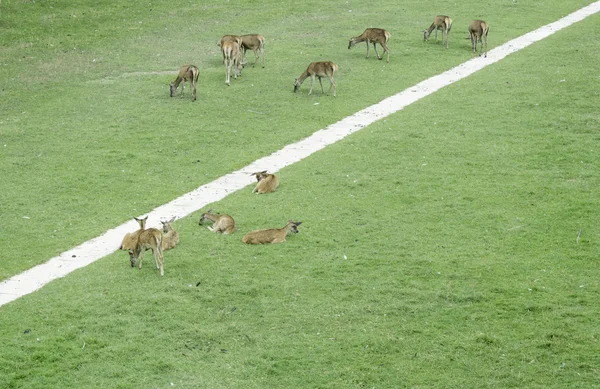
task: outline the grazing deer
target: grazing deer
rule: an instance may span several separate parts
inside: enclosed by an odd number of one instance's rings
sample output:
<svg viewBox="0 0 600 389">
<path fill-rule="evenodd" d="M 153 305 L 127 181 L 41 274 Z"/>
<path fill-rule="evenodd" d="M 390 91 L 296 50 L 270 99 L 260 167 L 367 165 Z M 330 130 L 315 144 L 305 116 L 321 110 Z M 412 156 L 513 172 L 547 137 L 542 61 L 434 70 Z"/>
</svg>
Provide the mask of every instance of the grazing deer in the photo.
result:
<svg viewBox="0 0 600 389">
<path fill-rule="evenodd" d="M 165 222 L 161 221 L 163 226 L 162 233 L 163 231 L 162 243 L 161 247 L 163 251 L 171 249 L 176 247 L 179 242 L 179 235 L 177 231 L 173 228 L 171 224 L 175 219 L 174 217 L 170 220 Z"/>
<path fill-rule="evenodd" d="M 252 193 L 263 194 L 274 192 L 277 188 L 279 183 L 276 175 L 272 174 L 268 174 L 267 171 L 263 171 L 250 174 L 255 176 L 258 182 L 252 192 Z"/>
<path fill-rule="evenodd" d="M 136 246 L 139 235 L 145 228 L 145 224 L 147 217 L 143 219 L 138 219 L 134 217 L 134 219 L 138 222 L 140 229 L 134 232 L 130 233 L 126 233 L 122 241 L 121 245 L 119 249 L 127 251 L 128 250 L 133 250 Z"/>
<path fill-rule="evenodd" d="M 435 38 L 437 42 L 437 34 L 438 30 L 442 31 L 442 45 L 443 43 L 444 33 L 446 36 L 446 48 L 448 48 L 448 43 L 449 33 L 451 29 L 452 25 L 452 19 L 445 15 L 439 15 L 435 17 L 433 22 L 427 30 L 423 30 L 424 34 L 424 41 L 428 41 L 429 38 L 432 31 L 435 30 Z"/>
<path fill-rule="evenodd" d="M 170 96 L 173 97 L 178 88 L 178 87 L 181 82 L 181 96 L 183 96 L 185 80 L 190 83 L 192 90 L 192 101 L 196 101 L 196 86 L 198 79 L 199 72 L 198 68 L 194 65 L 183 65 L 180 69 L 179 73 L 175 81 L 170 84 Z"/>
<path fill-rule="evenodd" d="M 328 77 L 330 82 L 330 87 L 327 93 L 327 96 L 333 87 L 334 93 L 334 98 L 336 95 L 336 84 L 334 78 L 334 73 L 338 71 L 338 67 L 335 63 L 328 61 L 324 62 L 312 62 L 308 67 L 306 71 L 301 74 L 299 78 L 294 81 L 294 92 L 298 91 L 301 85 L 307 77 L 311 76 L 311 84 L 310 89 L 308 95 L 311 95 L 315 78 L 316 76 L 319 80 L 321 87 L 323 95 L 324 93 L 322 82 L 322 77 Z"/>
<path fill-rule="evenodd" d="M 246 50 L 253 50 L 255 57 L 255 62 L 253 66 L 254 67 L 258 61 L 259 53 L 262 58 L 262 66 L 264 69 L 264 43 L 265 41 L 264 36 L 256 34 L 248 34 L 246 35 L 242 35 L 243 62 L 245 65 L 246 61 L 245 56 Z"/>
<path fill-rule="evenodd" d="M 242 241 L 247 244 L 281 243 L 286 241 L 286 236 L 291 233 L 298 233 L 298 226 L 303 222 L 295 222 L 290 219 L 285 227 L 278 229 L 270 229 L 258 230 L 247 233 L 243 238 Z"/>
<path fill-rule="evenodd" d="M 238 79 L 237 78 L 241 73 L 242 66 L 241 48 L 241 44 L 237 44 L 239 42 L 232 40 L 221 41 L 221 47 L 226 74 L 226 79 L 225 81 L 226 85 L 230 86 L 230 77 L 232 66 L 234 70 L 234 78 Z"/>
<path fill-rule="evenodd" d="M 487 57 L 487 53 L 484 49 L 484 42 L 485 44 L 485 50 L 487 50 L 487 37 L 489 29 L 488 25 L 485 21 L 481 20 L 473 20 L 470 24 L 468 28 L 469 33 L 472 45 L 473 57 L 476 53 L 477 49 L 477 41 L 481 42 L 481 49 L 479 55 L 480 57 L 483 50 L 484 57 Z"/>
<path fill-rule="evenodd" d="M 228 234 L 232 234 L 236 229 L 235 223 L 234 219 L 230 216 L 226 214 L 215 214 L 211 213 L 213 209 L 209 209 L 208 211 L 202 214 L 198 225 L 203 225 L 205 221 L 209 220 L 213 222 L 213 227 L 207 226 L 210 231 L 217 233 Z"/>
<path fill-rule="evenodd" d="M 162 239 L 163 235 L 161 231 L 155 228 L 149 228 L 141 231 L 139 235 L 134 248 L 129 250 L 130 262 L 132 267 L 135 267 L 136 263 L 138 264 L 138 268 L 141 269 L 143 260 L 144 252 L 149 249 L 152 250 L 155 261 L 156 268 L 160 270 L 160 275 L 164 276 L 164 259 L 162 249 Z M 140 219 L 134 219 L 140 223 Z M 144 224 L 147 217 L 144 219 Z"/>
<path fill-rule="evenodd" d="M 366 59 L 369 55 L 369 44 L 372 43 L 376 52 L 378 59 L 382 61 L 382 57 L 379 54 L 376 47 L 376 43 L 379 43 L 383 48 L 385 53 L 387 53 L 387 61 L 389 64 L 389 56 L 390 52 L 387 46 L 387 43 L 391 35 L 388 31 L 378 28 L 368 28 L 359 36 L 351 38 L 349 42 L 348 49 L 352 48 L 352 47 L 358 43 L 365 42 L 366 40 L 367 46 L 367 52 Z"/>
</svg>

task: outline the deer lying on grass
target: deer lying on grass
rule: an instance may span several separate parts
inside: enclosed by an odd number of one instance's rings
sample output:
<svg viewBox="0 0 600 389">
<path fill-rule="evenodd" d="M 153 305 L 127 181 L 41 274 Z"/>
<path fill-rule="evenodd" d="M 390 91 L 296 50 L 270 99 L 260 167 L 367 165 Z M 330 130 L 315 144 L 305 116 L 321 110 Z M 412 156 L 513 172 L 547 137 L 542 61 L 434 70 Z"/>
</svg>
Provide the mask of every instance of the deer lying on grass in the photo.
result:
<svg viewBox="0 0 600 389">
<path fill-rule="evenodd" d="M 181 96 L 183 96 L 184 88 L 185 81 L 188 81 L 191 86 L 192 90 L 192 101 L 196 101 L 196 86 L 198 79 L 199 72 L 198 68 L 194 65 L 183 65 L 180 69 L 179 73 L 175 81 L 170 84 L 170 96 L 173 97 L 178 88 L 178 87 L 181 82 Z"/>
<path fill-rule="evenodd" d="M 277 188 L 279 183 L 278 182 L 278 177 L 273 174 L 268 174 L 267 171 L 263 171 L 250 174 L 255 176 L 258 182 L 252 192 L 252 193 L 263 194 L 274 192 Z"/>
<path fill-rule="evenodd" d="M 147 218 L 141 219 L 133 218 L 139 223 L 140 229 L 134 232 L 130 233 L 126 233 L 122 241 L 121 245 L 119 249 L 122 250 L 133 250 L 136 246 L 139 235 L 145 228 L 145 223 Z"/>
<path fill-rule="evenodd" d="M 177 231 L 173 229 L 171 224 L 175 219 L 174 217 L 170 220 L 165 222 L 161 221 L 163 226 L 162 233 L 163 231 L 162 243 L 161 247 L 163 251 L 171 249 L 176 247 L 179 242 L 179 235 Z"/>
<path fill-rule="evenodd" d="M 435 17 L 433 22 L 427 30 L 423 30 L 424 34 L 424 40 L 428 41 L 429 38 L 432 31 L 435 30 L 435 38 L 437 42 L 437 34 L 438 30 L 442 31 L 442 45 L 443 43 L 444 33 L 446 36 L 446 48 L 448 48 L 448 43 L 449 33 L 451 29 L 452 25 L 452 19 L 445 15 L 439 15 Z"/>
<path fill-rule="evenodd" d="M 255 62 L 253 66 L 255 66 L 259 57 L 259 53 L 262 58 L 262 66 L 264 69 L 264 40 L 265 42 L 264 36 L 257 34 L 248 34 L 242 36 L 243 63 L 245 64 L 246 62 L 245 56 L 246 50 L 253 50 L 255 57 Z"/>
<path fill-rule="evenodd" d="M 336 84 L 334 78 L 334 73 L 338 71 L 338 67 L 335 63 L 328 61 L 324 62 L 312 62 L 308 67 L 306 71 L 301 74 L 299 78 L 294 81 L 294 92 L 297 92 L 304 81 L 307 77 L 311 76 L 311 82 L 310 89 L 308 95 L 311 95 L 315 78 L 317 77 L 319 81 L 321 86 L 322 91 L 323 95 L 324 93 L 322 82 L 322 77 L 328 77 L 330 82 L 330 87 L 327 93 L 327 96 L 333 87 L 334 93 L 334 98 L 336 95 Z"/>
<path fill-rule="evenodd" d="M 348 49 L 352 48 L 352 47 L 358 43 L 365 42 L 366 40 L 367 46 L 367 52 L 366 59 L 369 55 L 369 44 L 372 43 L 376 52 L 378 59 L 382 61 L 382 57 L 379 54 L 377 50 L 376 45 L 378 42 L 383 48 L 385 53 L 387 53 L 387 61 L 389 64 L 389 56 L 390 52 L 387 46 L 387 43 L 391 35 L 388 31 L 378 28 L 368 28 L 359 36 L 351 38 L 349 42 Z"/>
<path fill-rule="evenodd" d="M 473 57 L 476 53 L 477 49 L 477 41 L 481 42 L 481 49 L 479 55 L 480 57 L 483 50 L 484 57 L 487 57 L 487 53 L 484 49 L 484 42 L 485 44 L 485 50 L 487 50 L 487 37 L 489 29 L 488 25 L 485 21 L 481 20 L 473 20 L 470 24 L 468 28 L 469 33 L 472 45 Z"/>
<path fill-rule="evenodd" d="M 303 222 L 295 222 L 290 219 L 285 227 L 278 229 L 270 229 L 258 230 L 247 233 L 243 238 L 242 241 L 247 244 L 281 243 L 286 241 L 286 236 L 291 233 L 298 233 L 297 227 Z"/>
<path fill-rule="evenodd" d="M 235 222 L 233 218 L 226 214 L 215 214 L 211 213 L 213 209 L 209 209 L 207 212 L 202 214 L 198 225 L 203 225 L 205 221 L 209 220 L 213 222 L 213 227 L 207 226 L 209 230 L 216 233 L 231 234 L 236 230 Z"/>
<path fill-rule="evenodd" d="M 230 83 L 230 76 L 232 68 L 234 69 L 234 79 L 241 75 L 241 71 L 243 67 L 242 63 L 241 44 L 240 42 L 238 45 L 238 41 L 234 40 L 225 40 L 224 42 L 222 38 L 221 45 L 221 49 L 223 56 L 223 60 L 226 72 L 226 78 L 225 82 L 229 87 Z"/>
<path fill-rule="evenodd" d="M 129 250 L 130 262 L 132 267 L 135 267 L 136 262 L 140 270 L 142 267 L 143 257 L 146 250 L 152 250 L 156 265 L 156 268 L 160 270 L 160 275 L 164 276 L 164 259 L 162 249 L 162 241 L 163 235 L 160 230 L 153 228 L 144 229 L 139 233 L 138 238 L 133 248 Z M 141 220 L 136 218 L 133 218 L 141 224 L 146 222 L 147 217 Z"/>
</svg>

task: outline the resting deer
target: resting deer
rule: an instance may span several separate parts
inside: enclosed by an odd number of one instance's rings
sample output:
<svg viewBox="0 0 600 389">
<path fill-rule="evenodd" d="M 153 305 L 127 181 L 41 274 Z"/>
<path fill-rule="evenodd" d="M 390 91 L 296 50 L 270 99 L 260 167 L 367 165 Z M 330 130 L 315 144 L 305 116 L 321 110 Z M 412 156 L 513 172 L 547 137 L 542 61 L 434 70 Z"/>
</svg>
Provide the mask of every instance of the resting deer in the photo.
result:
<svg viewBox="0 0 600 389">
<path fill-rule="evenodd" d="M 258 60 L 259 56 L 262 57 L 262 66 L 264 69 L 264 40 L 265 42 L 264 36 L 256 34 L 241 35 L 242 40 L 243 60 L 244 65 L 246 62 L 245 56 L 246 50 L 253 50 L 255 57 L 255 62 L 253 66 L 255 66 Z"/>
<path fill-rule="evenodd" d="M 141 269 L 143 260 L 144 252 L 149 249 L 152 250 L 156 265 L 156 268 L 160 270 L 160 275 L 164 276 L 164 259 L 162 249 L 162 239 L 163 235 L 161 231 L 155 228 L 141 230 L 134 248 L 129 250 L 130 261 L 133 268 L 137 263 L 140 270 Z M 136 221 L 140 222 L 140 219 L 135 218 Z M 146 217 L 144 221 L 148 218 Z"/>
<path fill-rule="evenodd" d="M 290 219 L 285 227 L 278 229 L 270 229 L 258 230 L 247 233 L 243 238 L 242 241 L 247 244 L 281 243 L 286 241 L 286 236 L 291 233 L 298 233 L 298 226 L 303 222 L 295 222 Z"/>
<path fill-rule="evenodd" d="M 221 41 L 221 47 L 226 74 L 226 78 L 225 82 L 229 87 L 230 83 L 230 77 L 232 66 L 234 70 L 234 78 L 238 79 L 237 78 L 241 73 L 242 66 L 241 47 L 236 40 L 231 40 Z"/>
<path fill-rule="evenodd" d="M 469 33 L 472 45 L 473 55 L 475 55 L 477 50 L 477 41 L 481 42 L 481 50 L 479 55 L 480 57 L 483 50 L 484 57 L 487 57 L 487 53 L 484 49 L 484 42 L 485 44 L 485 50 L 487 50 L 487 37 L 489 29 L 488 25 L 485 21 L 481 20 L 473 20 L 470 24 L 468 28 Z"/>
<path fill-rule="evenodd" d="M 183 65 L 180 69 L 179 73 L 175 81 L 170 84 L 170 96 L 173 97 L 178 88 L 181 82 L 181 96 L 183 96 L 184 88 L 185 81 L 188 81 L 191 86 L 192 90 L 192 101 L 196 101 L 196 87 L 198 79 L 199 72 L 198 68 L 194 65 Z"/>
<path fill-rule="evenodd" d="M 121 245 L 119 249 L 122 250 L 133 250 L 136 246 L 139 235 L 145 228 L 145 223 L 147 218 L 141 219 L 133 218 L 138 222 L 140 229 L 134 232 L 130 233 L 126 233 L 122 241 Z"/>
<path fill-rule="evenodd" d="M 322 77 L 328 77 L 330 82 L 330 87 L 327 93 L 327 96 L 333 87 L 334 93 L 334 98 L 336 95 L 336 84 L 334 78 L 334 73 L 338 71 L 338 67 L 335 63 L 328 61 L 324 62 L 313 62 L 308 66 L 307 70 L 300 75 L 300 77 L 295 80 L 294 85 L 294 92 L 297 92 L 304 81 L 307 77 L 311 76 L 311 84 L 310 89 L 308 95 L 311 95 L 315 78 L 318 78 L 321 86 L 322 91 L 323 95 L 324 93 L 322 82 Z"/>
<path fill-rule="evenodd" d="M 263 171 L 250 174 L 255 176 L 258 182 L 252 192 L 252 193 L 263 194 L 274 192 L 277 188 L 279 183 L 276 175 L 272 174 L 268 174 L 267 171 Z"/>
<path fill-rule="evenodd" d="M 162 242 L 161 246 L 162 250 L 168 250 L 176 247 L 179 242 L 179 235 L 177 231 L 173 228 L 171 224 L 175 219 L 174 217 L 170 220 L 165 222 L 161 221 L 163 227 L 162 231 L 163 233 Z"/>
<path fill-rule="evenodd" d="M 390 53 L 387 44 L 391 35 L 388 31 L 378 28 L 368 28 L 359 36 L 351 38 L 349 42 L 348 49 L 352 48 L 352 47 L 358 43 L 365 42 L 366 40 L 367 46 L 367 52 L 366 59 L 369 55 L 369 44 L 372 43 L 376 52 L 378 59 L 382 61 L 382 57 L 379 54 L 377 50 L 376 45 L 378 42 L 383 48 L 385 53 L 387 53 L 387 61 L 389 64 L 389 55 Z"/>
<path fill-rule="evenodd" d="M 199 225 L 205 224 L 203 223 L 208 220 L 213 222 L 213 227 L 207 226 L 209 230 L 216 233 L 231 234 L 236 230 L 235 223 L 234 219 L 230 216 L 226 214 L 213 214 L 211 209 L 202 214 L 199 223 Z"/>
<path fill-rule="evenodd" d="M 448 43 L 449 33 L 451 29 L 452 25 L 452 19 L 445 15 L 439 15 L 435 17 L 433 22 L 427 30 L 423 30 L 424 34 L 424 40 L 428 41 L 429 38 L 432 31 L 435 30 L 435 38 L 437 42 L 437 34 L 438 30 L 442 31 L 442 45 L 443 43 L 444 33 L 446 36 L 446 48 L 448 48 Z"/>
</svg>

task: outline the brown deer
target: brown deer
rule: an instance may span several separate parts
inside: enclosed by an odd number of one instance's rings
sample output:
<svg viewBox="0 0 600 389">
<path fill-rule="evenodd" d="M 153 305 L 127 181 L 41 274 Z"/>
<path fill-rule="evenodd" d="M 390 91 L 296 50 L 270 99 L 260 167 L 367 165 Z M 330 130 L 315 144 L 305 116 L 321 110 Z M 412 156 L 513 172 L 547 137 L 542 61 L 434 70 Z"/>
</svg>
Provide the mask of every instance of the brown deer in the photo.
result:
<svg viewBox="0 0 600 389">
<path fill-rule="evenodd" d="M 372 43 L 376 52 L 378 59 L 382 61 L 382 57 L 379 54 L 377 50 L 376 45 L 378 42 L 383 48 L 385 53 L 387 53 L 387 61 L 389 64 L 389 55 L 390 53 L 387 44 L 391 35 L 388 31 L 378 28 L 368 28 L 359 36 L 351 38 L 349 42 L 348 49 L 352 48 L 352 47 L 358 43 L 365 42 L 366 40 L 367 46 L 367 52 L 366 59 L 369 55 L 369 44 Z"/>
<path fill-rule="evenodd" d="M 472 45 L 473 57 L 476 53 L 477 49 L 477 41 L 481 42 L 481 49 L 479 55 L 480 57 L 483 50 L 484 57 L 487 57 L 487 53 L 484 49 L 484 42 L 485 44 L 485 50 L 487 50 L 487 37 L 489 30 L 489 26 L 485 21 L 481 20 L 473 20 L 470 24 L 468 28 L 469 33 Z"/>
<path fill-rule="evenodd" d="M 130 233 L 126 233 L 123 239 L 119 249 L 127 251 L 128 250 L 133 250 L 136 246 L 139 235 L 145 228 L 145 224 L 147 217 L 143 219 L 138 219 L 134 217 L 134 219 L 138 222 L 140 229 L 134 232 Z"/>
<path fill-rule="evenodd" d="M 285 227 L 278 229 L 270 229 L 258 230 L 247 233 L 243 238 L 242 241 L 247 244 L 281 243 L 286 241 L 286 236 L 291 233 L 298 233 L 298 226 L 303 222 L 295 222 L 290 219 Z"/>
<path fill-rule="evenodd" d="M 236 229 L 235 223 L 234 219 L 230 216 L 226 214 L 213 214 L 211 209 L 202 214 L 198 225 L 203 225 L 205 221 L 209 220 L 213 222 L 213 227 L 207 226 L 210 231 L 217 233 L 228 234 L 232 234 Z"/>
<path fill-rule="evenodd" d="M 184 88 L 185 81 L 188 81 L 191 86 L 192 90 L 192 101 L 196 101 L 196 87 L 198 79 L 199 73 L 198 68 L 194 65 L 183 65 L 180 69 L 177 77 L 175 81 L 170 84 L 170 96 L 173 97 L 178 88 L 181 82 L 181 96 L 183 96 Z"/>
<path fill-rule="evenodd" d="M 264 171 L 250 174 L 255 176 L 258 182 L 252 192 L 252 193 L 263 194 L 274 192 L 277 188 L 279 183 L 276 175 L 272 174 L 268 174 L 266 170 Z"/>
<path fill-rule="evenodd" d="M 162 233 L 163 231 L 162 243 L 161 247 L 163 251 L 171 249 L 176 247 L 179 242 L 179 235 L 177 231 L 173 228 L 171 224 L 175 219 L 174 217 L 170 220 L 165 222 L 161 221 L 163 226 Z"/>
<path fill-rule="evenodd" d="M 229 40 L 223 41 L 222 39 L 221 45 L 221 49 L 223 56 L 223 60 L 226 72 L 226 78 L 225 82 L 229 87 L 230 83 L 230 75 L 233 67 L 234 73 L 234 78 L 238 79 L 237 78 L 241 73 L 242 66 L 241 45 L 237 41 L 233 40 Z"/>
<path fill-rule="evenodd" d="M 308 67 L 306 71 L 301 74 L 299 78 L 294 81 L 294 92 L 298 91 L 301 85 L 307 77 L 311 76 L 311 82 L 310 89 L 308 95 L 311 95 L 315 78 L 318 78 L 321 86 L 322 91 L 323 95 L 324 93 L 322 82 L 322 77 L 328 77 L 330 82 L 330 87 L 327 93 L 327 96 L 333 87 L 334 93 L 334 98 L 336 95 L 336 84 L 334 78 L 334 73 L 338 71 L 338 67 L 335 63 L 328 61 L 323 62 L 312 62 Z"/>
<path fill-rule="evenodd" d="M 437 42 L 437 34 L 438 30 L 442 31 L 442 45 L 443 43 L 444 33 L 446 36 L 446 48 L 448 48 L 448 43 L 449 33 L 451 29 L 452 25 L 452 19 L 445 15 L 439 15 L 435 17 L 433 22 L 427 30 L 423 30 L 424 34 L 424 41 L 428 41 L 429 38 L 432 31 L 435 30 L 435 38 Z"/>
<path fill-rule="evenodd" d="M 265 40 L 264 36 L 257 34 L 248 34 L 241 36 L 242 40 L 243 62 L 245 65 L 246 61 L 245 56 L 246 50 L 253 50 L 255 57 L 255 62 L 253 65 L 254 68 L 258 60 L 259 56 L 262 57 L 262 66 L 264 69 L 264 46 Z"/>
<path fill-rule="evenodd" d="M 137 263 L 139 269 L 141 269 L 145 251 L 149 249 L 152 250 L 155 261 L 156 268 L 160 270 L 160 275 L 164 276 L 164 259 L 162 249 L 162 239 L 163 235 L 161 231 L 155 228 L 141 230 L 134 248 L 129 250 L 130 262 L 132 267 L 135 267 Z M 140 223 L 140 219 L 134 219 Z M 146 216 L 144 223 L 147 218 Z"/>
</svg>

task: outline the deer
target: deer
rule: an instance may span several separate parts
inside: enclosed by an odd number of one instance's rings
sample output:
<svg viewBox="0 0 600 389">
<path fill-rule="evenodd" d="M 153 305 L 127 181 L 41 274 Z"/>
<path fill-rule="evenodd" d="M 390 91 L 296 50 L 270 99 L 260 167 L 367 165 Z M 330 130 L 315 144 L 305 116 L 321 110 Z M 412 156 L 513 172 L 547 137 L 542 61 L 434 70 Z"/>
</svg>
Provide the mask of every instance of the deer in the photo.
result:
<svg viewBox="0 0 600 389">
<path fill-rule="evenodd" d="M 283 228 L 275 229 L 269 229 L 257 230 L 247 233 L 242 239 L 243 242 L 247 244 L 281 243 L 286 241 L 286 236 L 292 233 L 297 233 L 299 232 L 297 227 L 303 222 L 296 222 L 289 220 L 287 224 Z"/>
<path fill-rule="evenodd" d="M 264 69 L 264 46 L 265 40 L 264 36 L 257 34 L 247 34 L 241 36 L 242 40 L 243 60 L 244 65 L 246 62 L 245 56 L 246 50 L 253 50 L 255 57 L 255 62 L 253 65 L 254 68 L 258 60 L 259 56 L 262 57 L 262 66 Z"/>
<path fill-rule="evenodd" d="M 138 222 L 140 229 L 134 232 L 130 233 L 126 233 L 119 248 L 121 250 L 125 250 L 125 251 L 134 249 L 138 239 L 139 235 L 145 228 L 145 223 L 148 217 L 141 219 L 133 218 Z"/>
<path fill-rule="evenodd" d="M 261 194 L 265 194 L 274 192 L 277 188 L 279 183 L 277 175 L 267 173 L 267 170 L 259 172 L 249 174 L 254 175 L 258 182 L 252 192 L 253 193 Z"/>
<path fill-rule="evenodd" d="M 423 30 L 424 34 L 424 41 L 428 41 L 429 38 L 432 31 L 435 30 L 435 38 L 437 42 L 437 34 L 438 30 L 442 31 L 442 45 L 443 43 L 444 33 L 446 36 L 446 49 L 448 49 L 448 43 L 449 33 L 451 29 L 452 25 L 452 19 L 445 15 L 439 15 L 435 17 L 433 22 L 427 30 Z"/>
<path fill-rule="evenodd" d="M 225 234 L 232 234 L 236 229 L 235 223 L 234 219 L 230 216 L 226 214 L 216 214 L 212 213 L 212 209 L 209 209 L 208 211 L 202 214 L 198 225 L 203 225 L 205 221 L 209 220 L 213 222 L 213 227 L 207 226 L 207 228 L 212 232 Z"/>
<path fill-rule="evenodd" d="M 226 78 L 225 82 L 228 87 L 230 84 L 230 77 L 232 66 L 234 70 L 234 78 L 238 79 L 237 78 L 241 73 L 242 66 L 241 45 L 235 40 L 225 40 L 224 42 L 222 38 L 221 45 L 221 49 L 223 56 L 223 60 L 226 72 Z"/>
<path fill-rule="evenodd" d="M 163 234 L 161 247 L 163 251 L 171 249 L 176 247 L 179 242 L 179 235 L 177 231 L 173 228 L 171 224 L 175 219 L 174 216 L 171 220 L 167 221 L 161 221 L 163 227 L 162 230 Z"/>
<path fill-rule="evenodd" d="M 241 49 L 242 45 L 242 38 L 241 36 L 233 35 L 224 35 L 217 44 L 217 46 L 222 47 L 225 42 L 235 42 Z"/>
<path fill-rule="evenodd" d="M 468 28 L 469 33 L 472 45 L 473 57 L 476 53 L 477 49 L 477 41 L 481 42 L 481 49 L 479 55 L 480 57 L 483 50 L 484 57 L 487 57 L 487 53 L 484 49 L 484 42 L 485 44 L 485 50 L 487 50 L 487 37 L 489 30 L 489 26 L 485 21 L 481 20 L 473 20 L 470 24 Z"/>
<path fill-rule="evenodd" d="M 160 270 L 160 275 L 164 277 L 164 260 L 162 248 L 162 241 L 163 235 L 161 231 L 155 228 L 150 228 L 148 229 L 144 229 L 140 232 L 133 248 L 129 250 L 130 262 L 132 267 L 135 267 L 137 262 L 138 269 L 142 268 L 143 257 L 146 250 L 151 249 L 155 260 L 156 268 Z M 139 223 L 141 224 L 140 219 L 134 218 Z M 145 224 L 147 217 L 143 221 Z"/>
<path fill-rule="evenodd" d="M 194 65 L 183 65 L 180 69 L 177 77 L 175 81 L 170 84 L 170 96 L 173 97 L 178 88 L 181 82 L 181 96 L 183 96 L 184 88 L 185 81 L 188 81 L 191 86 L 192 90 L 192 101 L 196 101 L 196 87 L 198 79 L 199 73 L 198 68 Z"/>
<path fill-rule="evenodd" d="M 327 93 L 327 96 L 333 87 L 334 92 L 332 96 L 336 97 L 336 84 L 334 79 L 334 75 L 338 70 L 338 65 L 330 61 L 325 61 L 321 62 L 312 62 L 304 72 L 294 82 L 294 92 L 297 92 L 304 81 L 307 77 L 311 76 L 311 83 L 308 95 L 311 95 L 315 78 L 318 78 L 323 94 L 325 94 L 323 89 L 322 80 L 323 77 L 328 77 L 330 82 L 330 87 Z"/>
<path fill-rule="evenodd" d="M 391 35 L 389 32 L 384 29 L 376 28 L 367 28 L 362 34 L 356 37 L 351 38 L 349 42 L 348 49 L 350 49 L 358 43 L 365 42 L 366 40 L 367 46 L 367 52 L 366 59 L 369 55 L 369 44 L 372 43 L 376 52 L 378 59 L 382 61 L 382 56 L 380 56 L 377 50 L 376 45 L 378 42 L 383 48 L 385 53 L 387 53 L 387 61 L 389 64 L 389 55 L 390 53 L 387 44 Z"/>
</svg>

